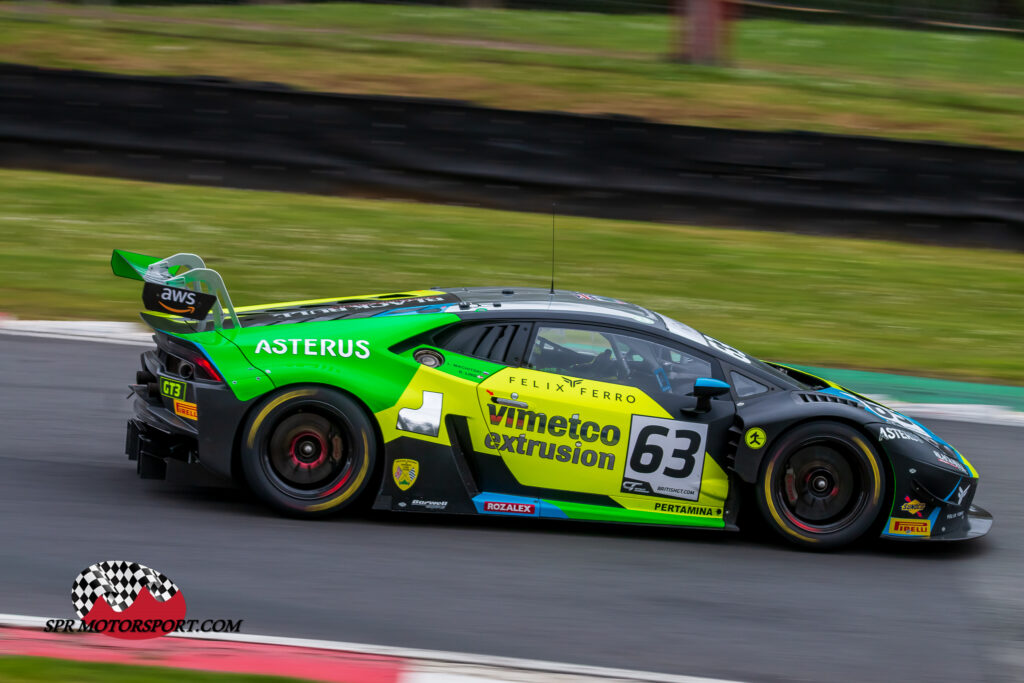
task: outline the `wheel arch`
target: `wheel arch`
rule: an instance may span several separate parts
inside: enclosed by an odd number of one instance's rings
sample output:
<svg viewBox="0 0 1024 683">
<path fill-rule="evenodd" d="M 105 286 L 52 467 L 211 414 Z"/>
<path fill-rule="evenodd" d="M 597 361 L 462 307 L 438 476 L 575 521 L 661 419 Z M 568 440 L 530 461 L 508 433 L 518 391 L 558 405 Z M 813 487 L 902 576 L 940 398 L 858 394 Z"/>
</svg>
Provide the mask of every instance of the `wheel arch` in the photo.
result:
<svg viewBox="0 0 1024 683">
<path fill-rule="evenodd" d="M 756 485 L 758 505 L 766 521 L 786 540 L 808 549 L 833 550 L 867 538 L 877 537 L 880 526 L 892 512 L 895 473 L 892 459 L 882 445 L 870 435 L 864 422 L 830 416 L 814 416 L 788 425 L 764 447 Z M 863 503 L 873 513 L 866 516 L 857 511 L 847 524 L 834 530 L 822 528 L 820 533 L 795 521 L 783 522 L 774 500 L 775 492 L 772 482 L 777 475 L 772 472 L 772 465 L 785 460 L 802 442 L 786 443 L 785 439 L 795 432 L 802 431 L 802 435 L 794 438 L 815 438 L 815 434 L 828 435 L 829 429 L 814 428 L 815 423 L 830 423 L 835 437 L 846 441 L 856 450 L 861 450 L 876 475 L 877 484 L 871 487 L 879 493 L 873 503 Z M 795 523 L 801 528 L 793 529 Z"/>
<path fill-rule="evenodd" d="M 256 398 L 252 402 L 247 408 L 235 426 L 235 432 L 232 444 L 231 462 L 230 469 L 232 479 L 237 483 L 244 483 L 241 462 L 241 449 L 244 427 L 249 421 L 254 411 L 265 408 L 266 399 L 276 394 L 285 395 L 286 392 L 300 390 L 304 388 L 327 389 L 343 394 L 352 400 L 362 409 L 373 427 L 376 448 L 379 454 L 384 454 L 384 445 L 381 427 L 376 416 L 362 399 L 352 392 L 342 387 L 325 383 L 309 382 L 301 382 L 276 387 Z M 370 477 L 371 483 L 380 474 L 383 467 L 383 457 L 377 459 Z M 367 490 L 372 487 L 368 485 Z"/>
<path fill-rule="evenodd" d="M 837 411 L 828 413 L 805 415 L 794 418 L 764 423 L 741 416 L 741 431 L 734 464 L 734 470 L 739 479 L 746 484 L 756 484 L 763 466 L 765 458 L 779 440 L 793 430 L 809 423 L 820 421 L 840 422 L 855 429 L 867 439 L 869 443 L 882 458 L 888 467 L 888 480 L 892 480 L 893 462 L 887 451 L 868 430 L 866 421 L 842 412 Z M 760 427 L 769 434 L 764 447 L 752 449 L 745 445 L 743 436 L 751 427 Z"/>
</svg>

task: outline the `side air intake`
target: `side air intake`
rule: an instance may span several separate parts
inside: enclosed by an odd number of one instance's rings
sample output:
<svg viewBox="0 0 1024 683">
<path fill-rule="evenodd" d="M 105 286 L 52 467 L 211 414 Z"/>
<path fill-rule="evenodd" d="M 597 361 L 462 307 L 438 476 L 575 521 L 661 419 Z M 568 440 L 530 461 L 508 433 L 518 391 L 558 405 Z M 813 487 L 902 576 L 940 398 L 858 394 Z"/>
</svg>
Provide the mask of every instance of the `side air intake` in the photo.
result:
<svg viewBox="0 0 1024 683">
<path fill-rule="evenodd" d="M 860 407 L 861 404 L 855 400 L 849 399 L 831 394 L 815 392 L 799 392 L 797 395 L 800 400 L 805 403 L 834 403 L 848 405 L 854 407 Z"/>
</svg>

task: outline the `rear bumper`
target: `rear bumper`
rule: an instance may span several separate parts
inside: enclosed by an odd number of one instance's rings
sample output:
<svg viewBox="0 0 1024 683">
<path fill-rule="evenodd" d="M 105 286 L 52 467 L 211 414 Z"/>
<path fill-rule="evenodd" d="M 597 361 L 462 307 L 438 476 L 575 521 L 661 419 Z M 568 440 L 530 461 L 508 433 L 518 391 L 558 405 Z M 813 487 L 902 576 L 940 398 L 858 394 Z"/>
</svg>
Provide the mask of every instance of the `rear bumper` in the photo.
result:
<svg viewBox="0 0 1024 683">
<path fill-rule="evenodd" d="M 141 353 L 141 369 L 136 375 L 136 383 L 130 385 L 135 394 L 134 411 L 126 430 L 126 454 L 136 462 L 140 476 L 162 478 L 167 460 L 199 464 L 219 478 L 233 478 L 237 469 L 237 433 L 249 408 L 262 398 L 262 394 L 243 400 L 233 393 L 239 382 L 269 380 L 252 367 L 248 376 L 243 370 L 240 379 L 226 382 L 215 372 L 197 376 L 193 359 L 206 353 L 196 342 L 174 338 L 160 332 L 155 335 L 158 348 Z M 225 341 L 232 348 L 238 359 L 245 360 L 236 347 Z M 193 370 L 182 375 L 182 362 Z"/>
<path fill-rule="evenodd" d="M 168 411 L 145 403 L 136 398 L 135 415 L 127 421 L 125 451 L 130 460 L 136 461 L 137 472 L 141 478 L 163 479 L 166 475 L 166 460 L 171 459 L 187 463 L 192 463 L 198 461 L 198 443 L 196 431 Z"/>
<path fill-rule="evenodd" d="M 197 420 L 187 419 L 178 415 L 160 399 L 156 401 L 137 394 L 134 405 L 134 414 L 127 425 L 125 450 L 129 458 L 136 461 L 138 474 L 145 478 L 164 478 L 166 460 L 176 460 L 190 464 L 199 462 L 207 471 L 221 478 L 232 478 L 237 430 L 253 401 L 237 401 L 227 387 L 216 385 L 196 385 L 191 388 L 197 408 Z"/>
</svg>

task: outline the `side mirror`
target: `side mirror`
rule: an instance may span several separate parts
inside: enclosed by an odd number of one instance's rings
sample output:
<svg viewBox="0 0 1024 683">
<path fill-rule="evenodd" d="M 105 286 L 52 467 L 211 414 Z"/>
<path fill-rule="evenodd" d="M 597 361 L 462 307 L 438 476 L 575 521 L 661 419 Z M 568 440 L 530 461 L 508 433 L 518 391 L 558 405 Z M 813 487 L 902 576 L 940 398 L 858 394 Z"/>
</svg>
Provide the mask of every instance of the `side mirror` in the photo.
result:
<svg viewBox="0 0 1024 683">
<path fill-rule="evenodd" d="M 691 394 L 697 398 L 696 408 L 696 412 L 708 412 L 711 408 L 710 402 L 712 398 L 718 397 L 728 393 L 732 387 L 727 383 L 716 379 L 703 377 L 695 381 L 694 388 Z"/>
</svg>

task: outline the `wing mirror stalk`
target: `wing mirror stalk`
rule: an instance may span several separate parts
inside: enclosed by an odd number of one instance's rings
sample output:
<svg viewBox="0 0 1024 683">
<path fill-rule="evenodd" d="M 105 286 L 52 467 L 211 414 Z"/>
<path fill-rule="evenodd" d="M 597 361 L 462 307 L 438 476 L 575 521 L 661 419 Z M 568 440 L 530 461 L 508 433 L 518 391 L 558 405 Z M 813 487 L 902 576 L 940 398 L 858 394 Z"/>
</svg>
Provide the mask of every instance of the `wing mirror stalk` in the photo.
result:
<svg viewBox="0 0 1024 683">
<path fill-rule="evenodd" d="M 685 412 L 705 413 L 711 411 L 711 399 L 727 394 L 731 388 L 729 384 L 720 380 L 702 377 L 696 380 L 693 389 L 689 394 L 695 398 L 695 406 L 691 409 L 684 409 Z"/>
</svg>

